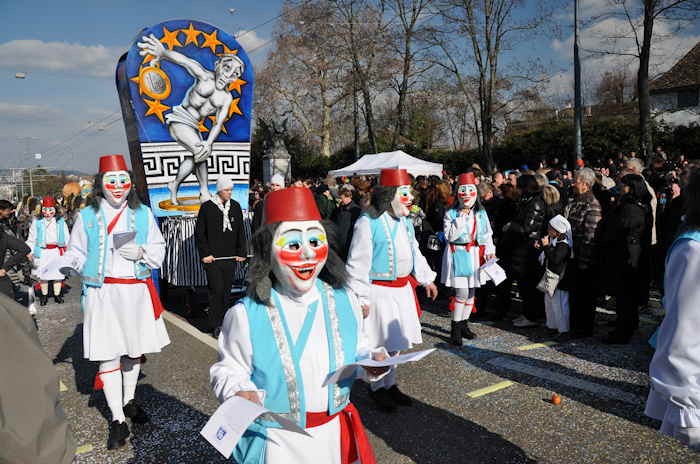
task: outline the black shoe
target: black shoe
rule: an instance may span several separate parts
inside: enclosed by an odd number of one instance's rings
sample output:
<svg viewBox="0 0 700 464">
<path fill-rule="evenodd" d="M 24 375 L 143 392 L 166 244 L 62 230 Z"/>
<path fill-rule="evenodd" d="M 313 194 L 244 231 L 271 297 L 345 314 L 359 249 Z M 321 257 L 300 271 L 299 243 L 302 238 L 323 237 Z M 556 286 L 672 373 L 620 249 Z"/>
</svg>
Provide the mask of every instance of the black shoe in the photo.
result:
<svg viewBox="0 0 700 464">
<path fill-rule="evenodd" d="M 48 300 L 48 296 L 46 295 L 41 294 L 39 298 L 40 300 L 40 306 L 44 306 L 47 304 Z"/>
<path fill-rule="evenodd" d="M 144 424 L 150 422 L 149 416 L 147 414 L 135 400 L 131 400 L 123 408 L 125 416 L 130 418 L 133 423 Z"/>
<path fill-rule="evenodd" d="M 112 450 L 117 449 L 123 447 L 126 443 L 126 439 L 129 437 L 130 433 L 128 426 L 125 422 L 119 422 L 115 420 L 110 423 L 109 428 L 109 434 L 107 448 L 108 450 Z"/>
<path fill-rule="evenodd" d="M 391 397 L 396 404 L 403 406 L 411 406 L 413 403 L 411 398 L 399 390 L 398 385 L 394 385 L 388 389 L 389 394 L 390 392 Z"/>
<path fill-rule="evenodd" d="M 217 326 L 212 332 L 212 336 L 216 339 L 218 339 L 221 332 L 221 326 Z"/>
<path fill-rule="evenodd" d="M 374 391 L 370 390 L 369 395 L 374 401 L 378 409 L 385 412 L 394 412 L 397 408 L 396 404 L 393 399 L 391 393 L 386 388 L 380 388 Z"/>
<path fill-rule="evenodd" d="M 54 299 L 55 303 L 60 304 L 64 303 L 64 300 L 62 296 L 60 295 L 56 296 L 54 296 Z"/>
<path fill-rule="evenodd" d="M 461 327 L 459 322 L 451 321 L 450 344 L 458 346 L 462 346 L 462 332 Z"/>
<path fill-rule="evenodd" d="M 477 336 L 477 335 L 470 329 L 468 324 L 468 320 L 465 320 L 460 322 L 461 326 L 461 333 L 463 337 L 472 340 L 478 337 Z"/>
</svg>

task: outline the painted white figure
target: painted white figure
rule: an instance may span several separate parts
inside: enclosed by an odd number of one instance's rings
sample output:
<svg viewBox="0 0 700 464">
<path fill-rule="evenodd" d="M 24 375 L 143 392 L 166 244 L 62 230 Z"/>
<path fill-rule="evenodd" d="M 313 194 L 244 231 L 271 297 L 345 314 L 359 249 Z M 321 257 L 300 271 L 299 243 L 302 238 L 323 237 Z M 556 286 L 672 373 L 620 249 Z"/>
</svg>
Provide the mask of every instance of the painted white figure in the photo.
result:
<svg viewBox="0 0 700 464">
<path fill-rule="evenodd" d="M 198 62 L 178 52 L 166 49 L 153 34 L 143 37 L 138 44 L 142 56 L 151 55 L 155 58 L 150 63 L 155 66 L 160 60 L 167 60 L 184 68 L 196 81 L 188 90 L 181 104 L 175 107 L 165 117 L 171 137 L 189 151 L 193 156 L 186 156 L 180 165 L 175 179 L 169 183 L 170 199 L 174 205 L 178 205 L 177 194 L 180 185 L 193 171 L 200 185 L 200 199 L 202 203 L 210 199 L 208 188 L 208 176 L 206 160 L 211 154 L 212 146 L 221 132 L 229 111 L 233 98 L 227 87 L 243 75 L 245 68 L 243 61 L 235 54 L 220 54 L 213 72 L 206 69 Z M 202 139 L 199 127 L 201 121 L 212 115 L 216 118 L 206 140 Z"/>
</svg>

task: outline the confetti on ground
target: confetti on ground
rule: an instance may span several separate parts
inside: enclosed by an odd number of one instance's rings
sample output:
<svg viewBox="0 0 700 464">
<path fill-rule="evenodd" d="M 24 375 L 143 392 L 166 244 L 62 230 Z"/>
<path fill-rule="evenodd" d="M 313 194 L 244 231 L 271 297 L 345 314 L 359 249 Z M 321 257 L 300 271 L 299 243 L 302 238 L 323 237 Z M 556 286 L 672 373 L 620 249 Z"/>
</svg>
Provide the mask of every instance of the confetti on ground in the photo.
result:
<svg viewBox="0 0 700 464">
<path fill-rule="evenodd" d="M 59 381 L 59 390 L 60 392 L 64 392 L 68 390 L 67 386 L 60 380 Z"/>
<path fill-rule="evenodd" d="M 79 446 L 76 450 L 76 454 L 80 455 L 83 454 L 89 453 L 93 451 L 93 446 L 90 444 L 84 444 L 86 445 Z"/>
<path fill-rule="evenodd" d="M 471 398 L 475 398 L 491 393 L 501 390 L 510 386 L 515 383 L 511 381 L 504 381 L 497 383 L 487 387 L 473 391 L 466 395 Z"/>
<path fill-rule="evenodd" d="M 545 342 L 526 345 L 520 346 L 516 348 L 517 350 L 522 351 L 530 350 L 539 348 L 550 347 L 558 344 L 557 342 L 553 341 L 545 341 Z"/>
</svg>

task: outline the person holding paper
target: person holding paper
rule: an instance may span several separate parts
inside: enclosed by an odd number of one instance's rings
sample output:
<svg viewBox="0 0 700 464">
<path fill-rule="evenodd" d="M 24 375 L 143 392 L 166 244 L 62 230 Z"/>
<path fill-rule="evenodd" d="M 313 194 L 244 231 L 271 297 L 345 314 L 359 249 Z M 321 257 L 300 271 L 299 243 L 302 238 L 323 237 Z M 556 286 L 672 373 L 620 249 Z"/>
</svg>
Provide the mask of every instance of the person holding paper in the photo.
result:
<svg viewBox="0 0 700 464">
<path fill-rule="evenodd" d="M 418 285 L 423 285 L 428 296 L 434 300 L 438 294 L 434 282 L 436 276 L 419 249 L 413 225 L 408 217 L 413 200 L 410 177 L 405 169 L 382 169 L 379 183 L 372 191 L 370 209 L 356 221 L 346 267 L 350 278 L 349 285 L 358 298 L 366 318 L 365 328 L 371 346 L 385 346 L 391 354 L 409 349 L 414 345 L 422 343 L 420 318 L 421 311 L 415 290 Z M 401 392 L 396 384 L 396 368 L 392 367 L 390 373 L 379 382 L 370 382 L 371 395 L 379 409 L 389 412 L 394 411 L 398 405 L 411 406 L 411 398 Z"/>
<path fill-rule="evenodd" d="M 26 242 L 32 251 L 31 258 L 34 262 L 36 276 L 40 281 L 39 285 L 40 305 L 45 306 L 48 300 L 49 288 L 49 282 L 53 282 L 53 291 L 55 303 L 63 303 L 62 290 L 64 275 L 56 271 L 42 272 L 42 263 L 46 263 L 61 255 L 65 252 L 69 233 L 65 220 L 57 214 L 55 198 L 47 196 L 42 199 L 41 211 L 42 217 L 34 220 L 31 224 L 28 237 Z"/>
<path fill-rule="evenodd" d="M 68 250 L 60 259 L 60 266 L 48 264 L 50 268 L 70 267 L 82 273 L 83 294 L 82 305 L 84 314 L 83 333 L 84 358 L 101 363 L 95 381 L 95 390 L 103 389 L 112 417 L 109 427 L 107 449 L 115 449 L 124 445 L 130 433 L 124 417 L 128 417 L 135 423 L 149 422 L 148 415 L 134 398 L 142 357 L 146 353 L 160 352 L 170 342 L 161 313 L 163 308 L 151 278 L 151 271 L 160 267 L 165 255 L 165 242 L 150 210 L 142 204 L 132 186 L 131 175 L 121 154 L 100 157 L 99 168 L 89 205 L 79 212 L 70 237 Z M 133 239 L 117 248 L 115 236 L 123 237 L 130 232 L 136 232 Z"/>
<path fill-rule="evenodd" d="M 462 338 L 474 339 L 477 335 L 468 327 L 468 320 L 475 307 L 475 290 L 491 278 L 480 268 L 486 261 L 494 258 L 496 253 L 490 221 L 486 211 L 479 200 L 476 176 L 472 172 L 459 175 L 458 182 L 457 197 L 453 208 L 446 211 L 444 218 L 444 233 L 448 243 L 443 254 L 442 271 L 442 283 L 448 287 L 455 288 L 455 295 L 450 304 L 452 315 L 450 342 L 458 346 L 462 346 Z"/>
<path fill-rule="evenodd" d="M 298 424 L 310 437 L 289 431 L 272 417 L 264 415 L 251 424 L 238 442 L 232 457 L 238 464 L 261 463 L 306 464 L 310 463 L 341 464 L 357 462 L 374 464 L 375 460 L 358 412 L 348 399 L 354 375 L 324 386 L 329 375 L 346 365 L 371 356 L 375 359 L 386 359 L 386 349 L 371 350 L 363 336 L 361 309 L 354 296 L 343 288 L 346 278 L 343 263 L 332 247 L 332 223 L 322 222 L 312 192 L 303 186 L 270 192 L 265 199 L 263 224 L 253 239 L 254 257 L 250 267 L 248 295 L 227 312 L 219 339 L 219 361 L 210 368 L 211 386 L 221 404 L 236 395 L 261 405 L 266 409 Z M 379 379 L 387 368 L 366 368 L 372 379 Z"/>
</svg>

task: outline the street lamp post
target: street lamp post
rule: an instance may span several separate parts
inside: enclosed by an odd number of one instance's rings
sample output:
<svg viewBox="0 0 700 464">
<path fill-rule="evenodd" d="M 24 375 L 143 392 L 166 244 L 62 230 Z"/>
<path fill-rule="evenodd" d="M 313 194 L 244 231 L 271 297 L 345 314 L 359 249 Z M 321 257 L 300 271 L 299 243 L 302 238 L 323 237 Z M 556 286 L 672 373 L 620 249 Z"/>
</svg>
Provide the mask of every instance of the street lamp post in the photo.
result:
<svg viewBox="0 0 700 464">
<path fill-rule="evenodd" d="M 575 139 L 575 151 L 576 161 L 581 160 L 582 158 L 582 109 L 581 86 L 581 69 L 579 53 L 578 36 L 578 0 L 574 0 L 575 13 L 574 18 L 574 70 L 575 90 L 574 113 Z"/>
</svg>

